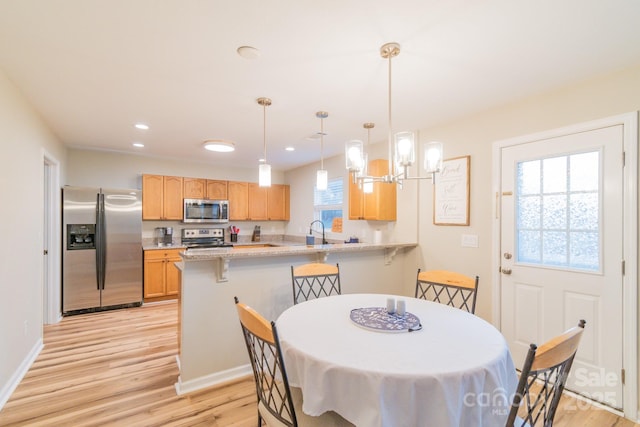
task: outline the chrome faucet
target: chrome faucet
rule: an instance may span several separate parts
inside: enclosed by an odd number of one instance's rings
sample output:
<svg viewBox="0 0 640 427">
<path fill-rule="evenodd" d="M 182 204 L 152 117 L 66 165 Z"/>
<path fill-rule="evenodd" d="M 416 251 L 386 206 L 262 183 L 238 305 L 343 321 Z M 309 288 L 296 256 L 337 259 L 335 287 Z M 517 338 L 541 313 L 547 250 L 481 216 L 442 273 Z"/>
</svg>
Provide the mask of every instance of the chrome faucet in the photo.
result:
<svg viewBox="0 0 640 427">
<path fill-rule="evenodd" d="M 328 243 L 325 238 L 325 228 L 323 222 L 319 220 L 315 220 L 310 223 L 310 229 L 309 234 L 311 235 L 313 231 L 312 227 L 314 223 L 320 223 L 322 227 L 322 244 L 324 245 Z"/>
</svg>

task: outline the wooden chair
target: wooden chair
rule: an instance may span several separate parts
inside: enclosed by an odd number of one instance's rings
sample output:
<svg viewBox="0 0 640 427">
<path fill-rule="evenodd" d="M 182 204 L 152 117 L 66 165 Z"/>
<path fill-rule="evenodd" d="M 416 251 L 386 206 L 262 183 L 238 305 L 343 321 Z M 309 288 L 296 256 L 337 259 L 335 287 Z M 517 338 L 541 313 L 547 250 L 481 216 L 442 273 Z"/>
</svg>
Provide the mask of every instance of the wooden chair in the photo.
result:
<svg viewBox="0 0 640 427">
<path fill-rule="evenodd" d="M 310 263 L 295 267 L 291 266 L 293 296 L 294 304 L 311 299 L 337 294 L 341 294 L 341 289 L 339 269 L 339 264 L 334 265 L 321 263 Z"/>
<path fill-rule="evenodd" d="M 269 427 L 279 426 L 294 427 L 300 426 L 323 427 L 354 426 L 335 412 L 327 412 L 317 417 L 308 416 L 302 412 L 302 395 L 300 389 L 290 387 L 289 385 L 276 327 L 274 322 L 269 323 L 266 319 L 253 309 L 245 304 L 239 302 L 238 298 L 234 297 L 237 310 L 252 368 L 256 386 L 258 405 L 258 427 L 262 426 L 263 419 Z"/>
<path fill-rule="evenodd" d="M 474 280 L 474 278 L 458 273 L 444 270 L 433 270 L 421 272 L 418 268 L 415 296 L 417 298 L 438 302 L 474 313 L 475 311 L 478 283 L 479 279 L 477 275 Z"/>
<path fill-rule="evenodd" d="M 506 427 L 516 427 L 535 426 L 539 420 L 544 427 L 552 427 L 554 417 L 586 323 L 584 320 L 580 320 L 579 324 L 545 343 L 538 348 L 535 344 L 531 344 L 521 372 L 518 385 L 512 403 Z M 521 413 L 525 418 L 517 417 L 522 402 L 526 411 Z"/>
</svg>

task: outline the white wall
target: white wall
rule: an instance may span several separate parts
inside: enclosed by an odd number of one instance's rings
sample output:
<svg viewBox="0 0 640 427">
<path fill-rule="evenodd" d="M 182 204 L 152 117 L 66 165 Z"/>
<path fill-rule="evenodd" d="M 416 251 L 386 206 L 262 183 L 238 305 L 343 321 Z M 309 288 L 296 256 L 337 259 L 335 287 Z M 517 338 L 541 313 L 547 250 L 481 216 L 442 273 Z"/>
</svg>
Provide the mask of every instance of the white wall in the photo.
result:
<svg viewBox="0 0 640 427">
<path fill-rule="evenodd" d="M 429 129 L 420 130 L 423 141 L 434 140 L 444 141 L 445 158 L 471 155 L 471 205 L 470 226 L 466 227 L 433 225 L 431 215 L 432 188 L 428 186 L 421 187 L 420 200 L 430 201 L 420 204 L 426 208 L 426 212 L 420 211 L 419 241 L 424 265 L 430 268 L 440 268 L 456 270 L 469 275 L 480 276 L 477 314 L 486 319 L 491 320 L 492 282 L 491 248 L 492 230 L 492 211 L 496 198 L 492 191 L 492 169 L 498 166 L 492 164 L 492 143 L 499 140 L 557 128 L 587 121 L 634 111 L 640 110 L 640 66 L 544 94 Z M 476 234 L 479 238 L 479 248 L 463 248 L 460 243 L 462 234 Z"/>
<path fill-rule="evenodd" d="M 28 366 L 28 360 L 35 356 L 42 341 L 43 319 L 43 266 L 44 152 L 56 159 L 64 171 L 65 149 L 55 136 L 50 132 L 22 95 L 0 69 L 0 141 L 2 152 L 0 159 L 0 234 L 2 241 L 0 248 L 0 334 L 0 409 L 8 398 L 10 393 Z"/>
</svg>

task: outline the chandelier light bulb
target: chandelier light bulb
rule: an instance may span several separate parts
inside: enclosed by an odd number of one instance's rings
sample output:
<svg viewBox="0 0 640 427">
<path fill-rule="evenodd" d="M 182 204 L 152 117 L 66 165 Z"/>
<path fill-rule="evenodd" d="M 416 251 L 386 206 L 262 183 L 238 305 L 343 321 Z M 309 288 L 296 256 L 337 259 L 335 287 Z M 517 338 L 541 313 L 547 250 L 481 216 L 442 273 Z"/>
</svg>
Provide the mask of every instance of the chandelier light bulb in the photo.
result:
<svg viewBox="0 0 640 427">
<path fill-rule="evenodd" d="M 424 168 L 427 173 L 433 173 L 438 172 L 442 169 L 443 155 L 443 144 L 439 142 L 426 143 L 424 149 L 425 153 L 424 164 Z"/>
</svg>

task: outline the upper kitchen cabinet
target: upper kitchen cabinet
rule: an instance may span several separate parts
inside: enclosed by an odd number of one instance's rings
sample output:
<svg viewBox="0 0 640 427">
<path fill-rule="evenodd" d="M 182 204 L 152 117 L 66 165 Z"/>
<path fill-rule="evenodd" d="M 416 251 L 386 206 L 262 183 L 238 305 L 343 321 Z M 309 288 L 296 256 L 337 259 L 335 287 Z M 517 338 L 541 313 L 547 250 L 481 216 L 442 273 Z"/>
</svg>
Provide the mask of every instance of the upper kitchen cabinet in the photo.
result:
<svg viewBox="0 0 640 427">
<path fill-rule="evenodd" d="M 182 186 L 183 190 L 183 197 L 186 199 L 200 199 L 223 200 L 227 200 L 227 181 L 221 181 L 213 179 L 195 178 L 183 178 L 183 182 Z"/>
<path fill-rule="evenodd" d="M 268 220 L 267 205 L 268 188 L 264 187 L 260 187 L 257 183 L 248 183 L 249 219 L 254 221 L 261 220 Z"/>
<path fill-rule="evenodd" d="M 395 221 L 397 216 L 396 212 L 397 200 L 396 185 L 391 183 L 377 182 L 373 182 L 373 193 L 365 194 L 359 187 L 357 183 L 353 183 L 352 175 L 350 176 L 349 193 L 349 219 L 383 220 L 390 221 Z M 379 177 L 388 174 L 388 160 L 377 159 L 369 162 L 368 169 L 369 175 Z"/>
<path fill-rule="evenodd" d="M 289 186 L 281 184 L 273 184 L 269 187 L 260 187 L 255 183 L 249 183 L 249 219 L 254 221 L 263 220 L 273 221 L 276 220 L 289 220 Z"/>
<path fill-rule="evenodd" d="M 228 199 L 228 182 L 219 180 L 206 180 L 206 198 L 210 199 L 219 200 L 224 200 Z"/>
<path fill-rule="evenodd" d="M 210 180 L 199 178 L 183 178 L 183 198 L 200 199 L 225 200 L 228 198 L 227 185 L 227 181 L 221 180 Z"/>
<path fill-rule="evenodd" d="M 185 177 L 183 180 L 183 197 L 190 199 L 204 199 L 206 194 L 206 179 L 194 178 L 189 178 Z"/>
<path fill-rule="evenodd" d="M 364 219 L 364 193 L 361 185 L 358 181 L 354 182 L 354 177 L 353 179 L 354 172 L 349 173 L 349 220 L 360 220 Z"/>
<path fill-rule="evenodd" d="M 230 218 L 231 221 L 250 220 L 254 221 L 283 220 L 289 220 L 290 216 L 290 194 L 288 185 L 278 184 L 274 184 L 270 187 L 261 187 L 256 183 L 228 181 L 228 194 Z"/>
<path fill-rule="evenodd" d="M 236 220 L 249 220 L 249 198 L 248 183 L 244 182 L 228 181 L 228 188 L 229 212 L 229 218 L 231 221 Z"/>
<path fill-rule="evenodd" d="M 288 185 L 276 184 L 271 184 L 273 185 L 267 189 L 267 214 L 269 220 L 290 220 L 290 195 L 289 191 L 290 187 Z"/>
<path fill-rule="evenodd" d="M 143 175 L 142 180 L 142 191 L 143 203 L 142 216 L 143 220 L 182 220 L 183 214 L 183 177 L 152 175 Z"/>
</svg>

